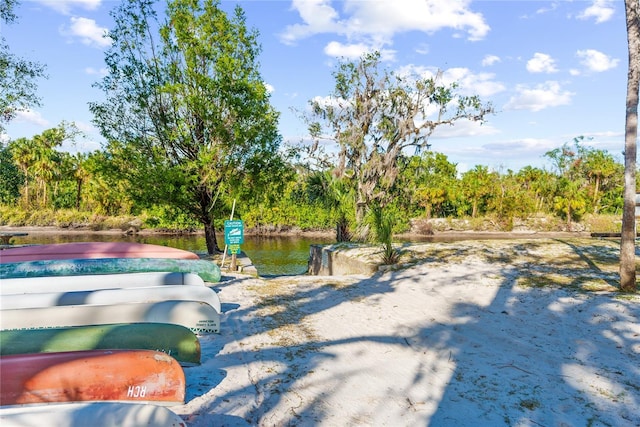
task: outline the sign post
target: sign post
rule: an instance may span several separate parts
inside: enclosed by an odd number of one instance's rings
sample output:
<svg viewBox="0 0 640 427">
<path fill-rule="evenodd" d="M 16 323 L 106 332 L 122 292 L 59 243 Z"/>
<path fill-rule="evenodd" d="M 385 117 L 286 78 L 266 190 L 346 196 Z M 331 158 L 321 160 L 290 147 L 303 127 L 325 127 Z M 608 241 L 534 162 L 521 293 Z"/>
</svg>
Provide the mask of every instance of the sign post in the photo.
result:
<svg viewBox="0 0 640 427">
<path fill-rule="evenodd" d="M 229 250 L 232 255 L 230 267 L 230 271 L 236 271 L 237 267 L 236 263 L 237 261 L 237 256 L 240 252 L 240 245 L 244 243 L 244 225 L 242 220 L 226 220 L 224 223 L 224 228 L 225 244 L 228 245 Z"/>
</svg>

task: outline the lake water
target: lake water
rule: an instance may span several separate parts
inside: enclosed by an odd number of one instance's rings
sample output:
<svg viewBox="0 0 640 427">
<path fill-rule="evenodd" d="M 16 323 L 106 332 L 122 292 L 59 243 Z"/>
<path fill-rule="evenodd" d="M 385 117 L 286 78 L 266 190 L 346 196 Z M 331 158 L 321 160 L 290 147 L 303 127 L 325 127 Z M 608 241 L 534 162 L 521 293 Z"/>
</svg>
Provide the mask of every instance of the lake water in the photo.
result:
<svg viewBox="0 0 640 427">
<path fill-rule="evenodd" d="M 245 236 L 245 241 L 241 248 L 251 260 L 261 276 L 303 274 L 307 271 L 310 246 L 314 244 L 329 244 L 335 242 L 334 237 L 331 232 L 327 237 L 313 238 L 293 236 L 281 237 Z M 26 236 L 13 238 L 12 244 L 42 244 L 93 241 L 120 241 L 153 244 L 167 246 L 190 251 L 203 255 L 207 253 L 204 236 L 182 235 L 122 235 L 118 234 L 82 233 L 55 234 L 50 233 L 32 233 Z M 218 245 L 224 245 L 224 236 L 218 236 Z"/>
<path fill-rule="evenodd" d="M 260 276 L 286 275 L 293 275 L 304 274 L 307 270 L 310 246 L 314 244 L 328 244 L 335 243 L 335 237 L 333 232 L 329 232 L 325 237 L 276 236 L 256 236 L 246 235 L 244 244 L 240 246 L 256 267 Z M 123 241 L 162 245 L 190 251 L 203 255 L 207 253 L 205 240 L 203 235 L 136 235 L 88 233 L 64 233 L 60 234 L 35 232 L 25 236 L 14 238 L 12 242 L 16 244 L 40 244 L 74 242 L 91 241 Z M 399 240 L 405 242 L 452 241 L 472 239 L 498 239 L 521 237 L 516 235 L 510 236 L 503 233 L 468 234 L 462 233 L 458 235 L 419 236 Z M 537 233 L 525 235 L 527 239 L 550 237 L 557 237 L 557 233 Z M 224 235 L 217 235 L 219 245 L 224 245 Z"/>
</svg>

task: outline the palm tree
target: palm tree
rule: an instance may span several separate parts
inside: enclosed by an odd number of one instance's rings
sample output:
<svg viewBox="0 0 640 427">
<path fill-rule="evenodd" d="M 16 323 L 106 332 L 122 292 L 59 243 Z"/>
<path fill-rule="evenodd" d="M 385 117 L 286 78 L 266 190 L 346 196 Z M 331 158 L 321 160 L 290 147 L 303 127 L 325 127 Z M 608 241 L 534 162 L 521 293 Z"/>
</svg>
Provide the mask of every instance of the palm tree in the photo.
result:
<svg viewBox="0 0 640 427">
<path fill-rule="evenodd" d="M 12 155 L 14 161 L 25 177 L 24 186 L 22 193 L 22 202 L 24 207 L 28 207 L 30 194 L 29 193 L 29 189 L 30 171 L 34 161 L 34 151 L 32 141 L 26 138 L 20 138 L 11 142 L 10 147 Z"/>
</svg>

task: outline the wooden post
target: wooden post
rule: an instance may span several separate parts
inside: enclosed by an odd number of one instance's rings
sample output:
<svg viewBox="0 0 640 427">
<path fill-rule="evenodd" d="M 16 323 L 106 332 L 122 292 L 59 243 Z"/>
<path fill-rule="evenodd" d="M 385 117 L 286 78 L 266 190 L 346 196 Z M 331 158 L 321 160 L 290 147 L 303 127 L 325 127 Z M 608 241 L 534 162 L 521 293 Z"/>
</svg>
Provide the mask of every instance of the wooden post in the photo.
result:
<svg viewBox="0 0 640 427">
<path fill-rule="evenodd" d="M 224 263 L 228 246 L 225 241 L 225 246 L 221 263 L 220 267 L 222 270 Z M 232 207 L 232 211 L 230 215 L 230 220 L 233 220 L 233 218 L 235 210 L 236 201 L 234 198 Z M 235 259 L 236 258 L 232 257 L 232 263 L 231 268 L 230 266 L 231 271 L 235 271 L 233 267 L 235 267 L 235 262 L 234 264 Z"/>
</svg>

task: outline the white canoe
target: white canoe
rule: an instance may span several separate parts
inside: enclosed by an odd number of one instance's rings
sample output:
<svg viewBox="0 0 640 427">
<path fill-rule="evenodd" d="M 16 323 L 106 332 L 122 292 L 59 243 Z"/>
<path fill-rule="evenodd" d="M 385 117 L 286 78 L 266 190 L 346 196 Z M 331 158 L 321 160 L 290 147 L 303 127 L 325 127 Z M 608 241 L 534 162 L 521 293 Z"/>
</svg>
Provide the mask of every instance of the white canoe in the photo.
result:
<svg viewBox="0 0 640 427">
<path fill-rule="evenodd" d="M 204 280 L 198 275 L 193 273 L 158 272 L 150 273 L 130 273 L 99 275 L 62 276 L 23 278 L 8 278 L 0 280 L 0 295 L 50 292 L 54 291 L 65 292 L 80 291 L 96 289 L 107 289 L 161 286 L 190 285 L 205 286 Z"/>
<path fill-rule="evenodd" d="M 188 286 L 178 285 L 176 286 L 166 286 L 144 287 L 117 289 L 99 289 L 76 291 L 54 291 L 55 288 L 50 288 L 52 292 L 2 295 L 0 299 L 0 310 L 45 307 L 79 305 L 87 304 L 108 305 L 127 303 L 156 302 L 168 300 L 201 301 L 211 305 L 218 313 L 222 312 L 219 297 L 215 291 L 205 286 Z"/>
<path fill-rule="evenodd" d="M 166 407 L 149 404 L 110 402 L 97 402 L 85 403 L 76 403 L 24 405 L 16 405 L 0 407 L 0 426 L 5 427 L 40 427 L 45 426 L 68 427 L 147 427 L 151 426 L 158 427 L 186 427 L 186 423 L 177 415 Z"/>
<path fill-rule="evenodd" d="M 171 323 L 185 326 L 197 334 L 219 333 L 220 324 L 220 313 L 207 303 L 196 301 L 169 300 L 160 302 L 142 303 L 128 303 L 108 305 L 76 305 L 0 310 L 0 329 L 5 330 L 92 325 L 99 324 L 130 323 L 148 322 L 153 323 Z"/>
</svg>

